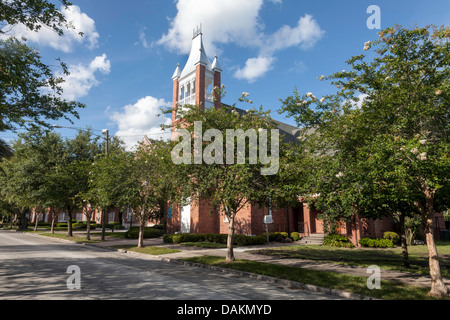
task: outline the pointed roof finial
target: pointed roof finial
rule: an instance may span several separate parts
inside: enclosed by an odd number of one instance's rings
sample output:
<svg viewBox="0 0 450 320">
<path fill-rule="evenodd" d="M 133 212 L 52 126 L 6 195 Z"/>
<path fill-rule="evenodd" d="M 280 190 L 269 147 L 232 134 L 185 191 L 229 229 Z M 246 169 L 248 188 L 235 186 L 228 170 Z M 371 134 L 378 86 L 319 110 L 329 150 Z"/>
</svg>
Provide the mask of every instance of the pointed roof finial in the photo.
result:
<svg viewBox="0 0 450 320">
<path fill-rule="evenodd" d="M 178 62 L 177 67 L 172 77 L 173 80 L 178 79 L 180 78 L 181 74 L 180 64 Z"/>
<path fill-rule="evenodd" d="M 222 70 L 222 69 L 219 62 L 217 54 L 216 53 L 215 58 L 212 64 L 212 68 L 214 71 L 218 71 L 221 72 Z"/>
<path fill-rule="evenodd" d="M 193 30 L 193 39 L 200 35 L 201 33 L 202 35 L 202 24 L 199 25 L 201 26 L 197 26 L 196 29 Z"/>
</svg>

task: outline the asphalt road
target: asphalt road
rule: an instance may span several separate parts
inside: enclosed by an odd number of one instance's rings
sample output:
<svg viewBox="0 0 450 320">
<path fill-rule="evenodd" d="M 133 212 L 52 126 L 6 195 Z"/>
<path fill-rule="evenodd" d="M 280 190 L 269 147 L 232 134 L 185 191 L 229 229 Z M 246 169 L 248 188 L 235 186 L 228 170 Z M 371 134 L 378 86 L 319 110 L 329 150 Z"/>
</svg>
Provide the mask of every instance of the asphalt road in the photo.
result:
<svg viewBox="0 0 450 320">
<path fill-rule="evenodd" d="M 59 241 L 34 235 L 0 230 L 0 300 L 112 300 L 262 300 L 336 300 L 336 296 L 286 288 L 266 282 L 200 268 L 184 266 L 160 261 L 149 256 L 132 255 Z M 68 279 L 78 274 L 66 273 L 71 265 L 79 268 L 80 289 L 69 289 L 67 283 Z M 76 281 L 68 281 L 70 285 L 76 284 Z"/>
</svg>

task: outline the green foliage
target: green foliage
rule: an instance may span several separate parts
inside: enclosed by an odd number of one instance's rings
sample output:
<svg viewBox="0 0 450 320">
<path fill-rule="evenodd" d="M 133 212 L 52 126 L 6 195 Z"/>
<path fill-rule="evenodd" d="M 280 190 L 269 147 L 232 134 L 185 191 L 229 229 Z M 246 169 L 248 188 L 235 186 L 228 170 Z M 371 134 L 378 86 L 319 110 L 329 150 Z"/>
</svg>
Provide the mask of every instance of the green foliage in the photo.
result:
<svg viewBox="0 0 450 320">
<path fill-rule="evenodd" d="M 327 246 L 338 247 L 354 248 L 355 246 L 354 245 L 346 236 L 333 234 L 330 234 L 325 236 L 324 240 L 323 245 Z"/>
<path fill-rule="evenodd" d="M 73 222 L 72 227 L 76 230 L 87 230 L 87 221 L 78 221 L 74 223 Z M 90 224 L 90 230 L 95 230 L 97 228 L 97 224 L 96 223 L 91 221 Z"/>
<path fill-rule="evenodd" d="M 393 248 L 394 246 L 393 242 L 391 240 L 387 239 L 375 239 L 367 238 L 363 238 L 359 240 L 359 244 L 363 247 L 376 248 Z"/>
<path fill-rule="evenodd" d="M 0 19 L 2 26 L 0 33 L 3 37 L 0 41 L 0 131 L 13 130 L 20 128 L 28 129 L 39 126 L 50 128 L 51 124 L 47 122 L 62 118 L 70 120 L 69 115 L 79 118 L 76 108 L 84 108 L 83 104 L 73 101 L 68 101 L 62 97 L 62 89 L 60 85 L 64 80 L 60 77 L 56 76 L 50 66 L 43 63 L 39 52 L 33 48 L 29 47 L 25 42 L 12 37 L 8 38 L 8 33 L 18 23 L 24 24 L 29 30 L 38 31 L 43 27 L 54 31 L 61 35 L 69 26 L 63 14 L 56 8 L 55 4 L 45 0 L 0 1 Z M 69 71 L 64 63 L 59 62 L 58 68 L 67 76 Z M 70 2 L 61 0 L 61 3 L 67 6 Z"/>
<path fill-rule="evenodd" d="M 293 241 L 298 241 L 300 238 L 299 233 L 297 232 L 292 232 L 290 236 Z"/>
<path fill-rule="evenodd" d="M 398 245 L 400 242 L 400 237 L 397 233 L 393 232 L 385 232 L 383 236 L 384 240 L 385 239 L 391 240 L 394 245 Z"/>
<path fill-rule="evenodd" d="M 227 244 L 228 234 L 167 234 L 163 236 L 164 243 L 175 243 L 200 242 L 208 242 L 220 244 Z M 259 245 L 266 244 L 266 237 L 262 235 L 258 236 L 234 235 L 233 239 L 234 239 L 233 245 L 244 246 L 255 245 Z"/>
<path fill-rule="evenodd" d="M 289 237 L 288 233 L 284 232 L 271 232 L 267 235 L 269 235 L 269 241 L 272 242 L 276 242 L 274 241 L 281 242 L 282 242 Z M 267 237 L 265 233 L 261 235 L 267 238 Z M 267 243 L 267 240 L 266 241 Z"/>
<path fill-rule="evenodd" d="M 144 230 L 144 238 L 158 238 L 163 235 L 163 234 L 162 230 L 151 227 L 145 227 Z M 139 237 L 139 227 L 131 227 L 125 234 L 125 238 L 130 239 L 138 239 Z"/>
</svg>

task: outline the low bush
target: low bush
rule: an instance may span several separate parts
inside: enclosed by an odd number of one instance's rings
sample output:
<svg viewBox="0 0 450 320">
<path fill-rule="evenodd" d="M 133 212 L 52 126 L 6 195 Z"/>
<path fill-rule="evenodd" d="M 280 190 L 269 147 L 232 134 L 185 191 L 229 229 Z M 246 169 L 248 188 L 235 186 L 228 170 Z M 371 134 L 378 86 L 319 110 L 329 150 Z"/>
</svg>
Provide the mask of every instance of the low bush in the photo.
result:
<svg viewBox="0 0 450 320">
<path fill-rule="evenodd" d="M 173 236 L 173 243 L 178 243 L 176 244 L 187 242 L 200 242 L 205 241 L 205 235 L 203 234 L 192 234 L 188 233 L 190 234 L 178 234 Z"/>
<path fill-rule="evenodd" d="M 359 243 L 362 247 L 379 248 L 393 248 L 394 246 L 392 241 L 388 239 L 382 239 L 374 238 L 376 239 L 368 238 L 363 238 L 361 239 L 360 239 Z"/>
<path fill-rule="evenodd" d="M 174 243 L 199 242 L 208 242 L 220 244 L 227 244 L 228 234 L 194 234 L 190 233 L 188 234 L 168 234 L 164 235 L 163 240 L 166 243 Z M 258 245 L 266 243 L 266 237 L 261 235 L 262 236 L 254 236 L 238 235 L 234 235 L 234 245 L 242 246 L 253 245 Z"/>
<path fill-rule="evenodd" d="M 290 236 L 293 241 L 298 241 L 300 238 L 299 233 L 297 232 L 292 232 Z"/>
<path fill-rule="evenodd" d="M 385 232 L 383 236 L 383 239 L 391 240 L 394 245 L 398 245 L 400 242 L 400 237 L 397 233 L 393 232 Z"/>
<path fill-rule="evenodd" d="M 144 230 L 144 238 L 156 238 L 160 237 L 163 234 L 162 230 L 156 229 L 152 227 L 145 227 Z M 132 227 L 126 232 L 125 233 L 125 238 L 132 239 L 138 239 L 139 237 L 139 227 Z"/>
<path fill-rule="evenodd" d="M 266 244 L 266 237 L 262 235 L 258 236 L 234 235 L 234 244 L 239 246 L 258 245 L 262 245 Z"/>
<path fill-rule="evenodd" d="M 284 232 L 270 232 L 269 235 L 269 241 L 272 242 L 276 242 L 274 241 L 280 242 L 284 242 L 285 239 L 289 237 L 288 233 Z M 263 234 L 261 234 L 265 237 L 267 237 L 265 233 Z"/>
<path fill-rule="evenodd" d="M 323 245 L 327 246 L 338 247 L 354 248 L 355 247 L 353 243 L 345 236 L 341 235 L 326 235 L 324 239 Z"/>
</svg>

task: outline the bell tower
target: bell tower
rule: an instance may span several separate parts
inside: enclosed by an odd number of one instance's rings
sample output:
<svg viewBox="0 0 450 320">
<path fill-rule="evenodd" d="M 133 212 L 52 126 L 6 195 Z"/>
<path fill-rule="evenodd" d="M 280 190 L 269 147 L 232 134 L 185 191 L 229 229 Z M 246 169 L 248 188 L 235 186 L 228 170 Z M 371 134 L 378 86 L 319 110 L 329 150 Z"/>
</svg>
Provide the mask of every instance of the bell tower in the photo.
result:
<svg viewBox="0 0 450 320">
<path fill-rule="evenodd" d="M 185 105 L 195 105 L 202 109 L 214 106 L 217 108 L 221 106 L 220 96 L 214 88 L 220 88 L 221 84 L 221 74 L 222 70 L 216 55 L 212 64 L 209 60 L 204 49 L 202 38 L 203 36 L 201 26 L 194 29 L 190 54 L 186 64 L 182 71 L 179 63 L 172 77 L 173 81 L 173 106 L 172 125 L 181 120 L 177 118 L 176 109 Z"/>
</svg>

